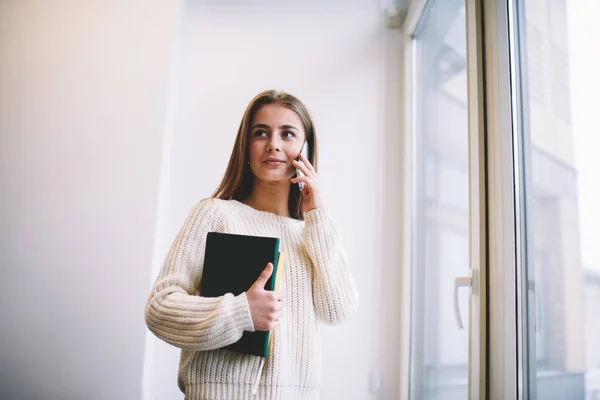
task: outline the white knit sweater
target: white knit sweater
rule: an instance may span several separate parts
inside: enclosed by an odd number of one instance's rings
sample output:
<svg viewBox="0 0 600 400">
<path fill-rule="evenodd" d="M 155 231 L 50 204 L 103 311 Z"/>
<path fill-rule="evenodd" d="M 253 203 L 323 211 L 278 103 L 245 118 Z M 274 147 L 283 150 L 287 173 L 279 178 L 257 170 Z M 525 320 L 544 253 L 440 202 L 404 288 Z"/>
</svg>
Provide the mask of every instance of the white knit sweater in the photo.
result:
<svg viewBox="0 0 600 400">
<path fill-rule="evenodd" d="M 358 301 L 357 290 L 349 269 L 339 233 L 325 209 L 316 209 L 305 213 L 302 221 L 256 210 L 238 201 L 211 198 L 200 201 L 193 209 L 175 240 L 149 296 L 145 312 L 147 327 L 160 339 L 182 349 L 177 383 L 188 399 L 250 399 L 253 385 L 259 374 L 260 357 L 220 349 L 239 340 L 245 330 L 253 332 L 254 328 L 245 292 L 236 297 L 230 294 L 217 298 L 203 298 L 198 290 L 202 273 L 206 235 L 212 231 L 261 236 L 279 237 L 281 250 L 285 252 L 284 285 L 287 293 L 285 313 L 279 325 L 272 333 L 270 352 L 261 375 L 256 399 L 318 399 L 320 380 L 321 351 L 317 331 L 317 320 L 332 324 L 341 322 L 357 309 Z"/>
</svg>

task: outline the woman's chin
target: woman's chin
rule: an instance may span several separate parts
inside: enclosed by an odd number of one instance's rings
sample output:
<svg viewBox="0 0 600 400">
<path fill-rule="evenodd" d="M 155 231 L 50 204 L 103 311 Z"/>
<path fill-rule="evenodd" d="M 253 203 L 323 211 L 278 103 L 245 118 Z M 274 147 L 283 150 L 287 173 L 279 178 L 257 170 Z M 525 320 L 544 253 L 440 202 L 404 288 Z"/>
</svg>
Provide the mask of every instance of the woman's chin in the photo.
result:
<svg viewBox="0 0 600 400">
<path fill-rule="evenodd" d="M 255 176 L 255 179 L 257 179 L 264 183 L 269 184 L 275 185 L 276 184 L 289 184 L 291 179 L 292 179 L 292 176 L 283 176 L 279 174 L 277 175 L 266 174 L 262 175 L 261 173 L 261 176 Z"/>
</svg>

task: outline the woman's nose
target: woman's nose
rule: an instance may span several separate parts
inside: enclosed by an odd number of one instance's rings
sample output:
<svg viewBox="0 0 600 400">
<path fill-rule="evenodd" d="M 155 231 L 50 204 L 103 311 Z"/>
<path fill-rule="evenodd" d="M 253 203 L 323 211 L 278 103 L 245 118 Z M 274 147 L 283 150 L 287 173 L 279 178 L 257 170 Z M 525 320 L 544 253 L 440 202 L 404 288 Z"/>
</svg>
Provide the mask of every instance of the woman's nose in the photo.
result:
<svg viewBox="0 0 600 400">
<path fill-rule="evenodd" d="M 267 151 L 271 152 L 272 151 L 280 151 L 280 141 L 277 135 L 272 135 L 267 145 Z"/>
</svg>

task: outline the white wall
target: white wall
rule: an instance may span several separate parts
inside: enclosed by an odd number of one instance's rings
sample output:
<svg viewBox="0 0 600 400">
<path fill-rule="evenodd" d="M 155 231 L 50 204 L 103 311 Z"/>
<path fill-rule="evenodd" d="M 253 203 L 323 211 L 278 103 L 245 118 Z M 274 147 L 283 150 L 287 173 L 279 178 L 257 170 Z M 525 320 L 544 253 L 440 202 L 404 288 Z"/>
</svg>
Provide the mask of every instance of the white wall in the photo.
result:
<svg viewBox="0 0 600 400">
<path fill-rule="evenodd" d="M 164 165 L 153 277 L 157 274 L 161 263 L 175 235 L 193 204 L 212 193 L 223 175 L 241 117 L 248 102 L 260 91 L 271 88 L 286 90 L 298 96 L 312 109 L 320 144 L 320 181 L 329 207 L 342 228 L 360 293 L 360 309 L 356 316 L 339 327 L 323 327 L 324 369 L 322 399 L 369 399 L 369 376 L 372 370 L 380 379 L 382 386 L 376 398 L 397 398 L 399 369 L 400 253 L 400 131 L 400 37 L 398 31 L 388 31 L 384 25 L 380 1 L 358 0 L 325 5 L 312 2 L 295 5 L 260 0 L 247 7 L 231 0 L 226 6 L 193 1 L 184 2 L 181 29 L 178 36 L 167 144 L 169 151 Z M 183 398 L 175 384 L 179 351 L 148 334 L 145 372 L 145 399 Z"/>
<path fill-rule="evenodd" d="M 145 328 L 143 312 L 150 280 L 153 243 L 174 17 L 179 5 L 175 0 L 31 1 L 0 1 L 0 230 L 0 399 L 139 399 L 141 395 Z"/>
</svg>

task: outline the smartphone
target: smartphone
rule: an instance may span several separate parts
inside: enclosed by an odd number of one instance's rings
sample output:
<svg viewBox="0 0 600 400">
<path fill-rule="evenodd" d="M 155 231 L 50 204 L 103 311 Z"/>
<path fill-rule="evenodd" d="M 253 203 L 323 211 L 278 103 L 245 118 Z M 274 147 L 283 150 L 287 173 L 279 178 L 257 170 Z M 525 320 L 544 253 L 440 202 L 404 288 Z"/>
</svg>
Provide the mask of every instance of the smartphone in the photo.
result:
<svg viewBox="0 0 600 400">
<path fill-rule="evenodd" d="M 309 158 L 309 146 L 307 142 L 308 141 L 305 141 L 302 148 L 300 153 L 308 160 Z M 297 176 L 301 177 L 305 175 L 303 173 L 300 169 L 296 168 L 296 172 Z M 304 182 L 298 182 L 300 191 L 302 191 L 304 187 Z M 299 158 L 298 161 L 302 162 Z"/>
</svg>

